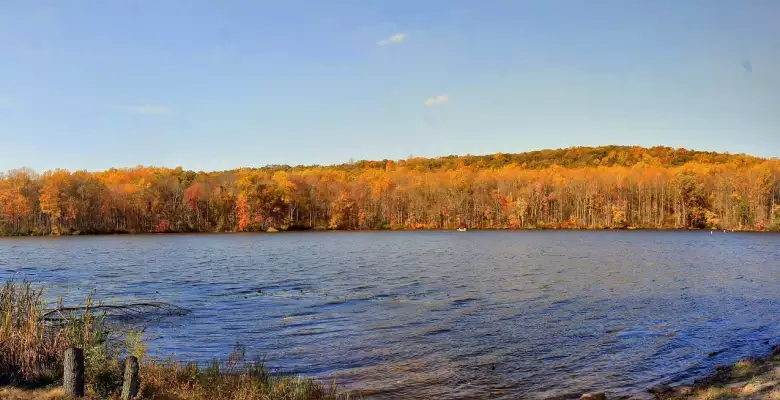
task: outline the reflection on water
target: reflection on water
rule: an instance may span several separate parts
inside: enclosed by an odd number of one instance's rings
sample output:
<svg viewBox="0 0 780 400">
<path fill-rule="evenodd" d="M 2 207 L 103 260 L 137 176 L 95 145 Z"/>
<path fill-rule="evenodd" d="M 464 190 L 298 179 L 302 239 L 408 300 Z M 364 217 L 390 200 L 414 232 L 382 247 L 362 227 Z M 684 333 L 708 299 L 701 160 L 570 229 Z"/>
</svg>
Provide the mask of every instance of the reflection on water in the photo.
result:
<svg viewBox="0 0 780 400">
<path fill-rule="evenodd" d="M 644 389 L 661 382 L 686 380 L 705 373 L 717 364 L 732 362 L 745 355 L 765 352 L 780 337 L 780 304 L 776 284 L 780 279 L 780 235 L 694 232 L 541 232 L 400 232 L 137 236 L 0 239 L 0 277 L 17 276 L 48 284 L 49 295 L 81 300 L 93 290 L 104 300 L 158 299 L 194 310 L 186 316 L 167 318 L 146 329 L 154 352 L 183 359 L 206 360 L 227 355 L 237 341 L 285 371 L 335 379 L 348 387 L 364 389 L 372 398 L 423 397 L 452 398 L 542 398 L 570 396 L 594 389 L 642 397 Z"/>
</svg>

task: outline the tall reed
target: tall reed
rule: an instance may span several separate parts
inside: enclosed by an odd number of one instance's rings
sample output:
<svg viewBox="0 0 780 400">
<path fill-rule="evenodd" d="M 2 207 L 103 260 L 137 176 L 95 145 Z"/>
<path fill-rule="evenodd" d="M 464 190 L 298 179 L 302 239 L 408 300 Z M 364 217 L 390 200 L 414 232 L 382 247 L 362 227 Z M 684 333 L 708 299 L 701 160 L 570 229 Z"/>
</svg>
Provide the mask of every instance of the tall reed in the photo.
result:
<svg viewBox="0 0 780 400">
<path fill-rule="evenodd" d="M 28 282 L 18 283 L 10 281 L 4 284 L 0 293 L 0 382 L 27 382 L 34 381 L 44 378 L 61 363 L 62 352 L 67 346 L 68 341 L 61 331 L 48 329 L 43 318 L 45 307 L 43 295 L 43 289 L 34 290 Z"/>
<path fill-rule="evenodd" d="M 43 288 L 34 289 L 29 282 L 6 281 L 0 290 L 0 383 L 14 383 L 35 384 L 56 379 L 60 373 L 64 349 L 70 346 L 77 346 L 88 350 L 106 344 L 106 331 L 103 318 L 95 314 L 92 308 L 91 297 L 81 312 L 77 313 L 59 311 L 62 307 L 60 301 L 54 311 L 48 311 Z"/>
</svg>

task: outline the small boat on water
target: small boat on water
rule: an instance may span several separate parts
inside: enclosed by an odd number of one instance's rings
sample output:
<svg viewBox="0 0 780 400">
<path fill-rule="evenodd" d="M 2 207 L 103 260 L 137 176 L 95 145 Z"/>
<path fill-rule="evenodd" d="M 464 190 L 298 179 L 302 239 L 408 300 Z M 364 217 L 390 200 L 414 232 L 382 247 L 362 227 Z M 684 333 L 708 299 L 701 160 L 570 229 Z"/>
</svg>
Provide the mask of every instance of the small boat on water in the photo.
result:
<svg viewBox="0 0 780 400">
<path fill-rule="evenodd" d="M 463 227 L 462 228 L 458 228 L 457 231 L 459 232 L 463 232 L 467 231 L 467 229 Z"/>
</svg>

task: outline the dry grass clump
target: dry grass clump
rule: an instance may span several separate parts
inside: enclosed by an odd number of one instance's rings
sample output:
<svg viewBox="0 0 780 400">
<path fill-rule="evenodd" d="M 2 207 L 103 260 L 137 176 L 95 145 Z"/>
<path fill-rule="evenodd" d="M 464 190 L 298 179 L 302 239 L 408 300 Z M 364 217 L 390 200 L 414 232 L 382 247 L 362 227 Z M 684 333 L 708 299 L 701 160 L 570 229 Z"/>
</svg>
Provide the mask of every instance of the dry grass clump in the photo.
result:
<svg viewBox="0 0 780 400">
<path fill-rule="evenodd" d="M 225 399 L 246 400 L 254 399 L 263 400 L 349 400 L 349 393 L 341 393 L 335 385 L 327 386 L 318 381 L 306 378 L 287 376 L 272 373 L 259 361 L 251 362 L 245 361 L 245 348 L 237 344 L 234 352 L 229 356 L 226 362 L 214 361 L 206 367 L 201 367 L 194 363 L 181 363 L 170 359 L 163 362 L 154 359 L 144 362 L 140 374 L 141 385 L 140 396 L 146 399 L 195 400 Z"/>
<path fill-rule="evenodd" d="M 751 400 L 780 400 L 780 347 L 776 347 L 773 354 L 768 357 L 744 359 L 731 366 L 718 368 L 718 372 L 705 380 L 694 385 L 695 386 L 673 388 L 665 391 L 656 392 L 656 399 L 673 400 L 693 399 L 700 400 L 723 400 L 728 399 Z"/>
<path fill-rule="evenodd" d="M 700 389 L 694 393 L 693 398 L 699 400 L 716 400 L 737 399 L 741 400 L 754 399 L 780 400 L 780 388 L 777 381 L 772 381 L 768 382 L 757 382 L 745 384 L 744 386 L 736 385 L 729 387 L 711 387 Z"/>
<path fill-rule="evenodd" d="M 7 400 L 57 400 L 65 398 L 64 392 L 61 388 L 33 390 L 26 390 L 14 388 L 2 388 L 0 391 L 0 399 Z"/>
<path fill-rule="evenodd" d="M 731 390 L 729 389 L 717 387 L 711 387 L 697 392 L 695 398 L 698 400 L 720 400 L 733 399 L 737 398 Z"/>
<path fill-rule="evenodd" d="M 64 349 L 70 346 L 77 346 L 86 349 L 91 349 L 104 343 L 107 338 L 103 320 L 92 312 L 91 298 L 87 300 L 86 306 L 81 308 L 79 313 L 60 314 L 60 323 L 55 324 L 44 316 L 52 313 L 47 311 L 42 289 L 35 290 L 28 282 L 17 283 L 8 280 L 0 290 L 0 384 L 14 383 L 19 384 L 37 384 L 51 380 L 61 368 Z"/>
<path fill-rule="evenodd" d="M 0 382 L 26 381 L 40 379 L 44 373 L 56 366 L 63 349 L 68 346 L 63 335 L 48 331 L 42 319 L 43 309 L 42 290 L 34 291 L 28 283 L 19 285 L 7 281 L 0 292 Z"/>
<path fill-rule="evenodd" d="M 771 391 L 766 394 L 766 398 L 769 400 L 780 400 L 780 388 L 777 388 Z"/>
<path fill-rule="evenodd" d="M 745 359 L 738 362 L 731 367 L 731 375 L 736 378 L 753 376 L 761 372 L 762 364 L 756 360 L 749 359 Z"/>
<path fill-rule="evenodd" d="M 315 380 L 299 377 L 276 376 L 264 371 L 261 376 L 249 371 L 233 374 L 221 372 L 217 374 L 209 368 L 201 369 L 194 364 L 166 363 L 151 361 L 144 364 L 140 370 L 141 387 L 137 399 L 162 400 L 344 400 L 350 400 L 350 393 L 340 393 L 335 385 L 326 386 Z M 30 389 L 2 388 L 0 392 L 0 400 L 66 400 L 61 388 L 39 389 Z M 98 394 L 92 384 L 88 381 L 86 400 L 119 399 L 119 386 L 114 387 L 108 394 Z"/>
</svg>

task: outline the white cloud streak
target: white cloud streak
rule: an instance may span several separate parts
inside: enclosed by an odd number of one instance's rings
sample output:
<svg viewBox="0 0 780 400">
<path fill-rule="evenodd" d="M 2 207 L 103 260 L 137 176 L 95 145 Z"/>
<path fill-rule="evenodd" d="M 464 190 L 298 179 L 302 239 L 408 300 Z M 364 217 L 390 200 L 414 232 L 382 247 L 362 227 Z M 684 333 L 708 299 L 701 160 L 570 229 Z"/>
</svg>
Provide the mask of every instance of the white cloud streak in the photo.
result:
<svg viewBox="0 0 780 400">
<path fill-rule="evenodd" d="M 385 39 L 379 41 L 375 43 L 380 46 L 384 46 L 393 44 L 397 44 L 403 42 L 408 36 L 408 34 L 402 33 L 396 33 Z"/>
<path fill-rule="evenodd" d="M 171 110 L 166 106 L 162 105 L 144 104 L 137 105 L 127 105 L 122 108 L 127 112 L 137 114 L 157 116 L 162 116 L 170 114 Z"/>
<path fill-rule="evenodd" d="M 442 95 L 438 96 L 430 97 L 423 103 L 427 106 L 433 106 L 441 104 L 448 102 L 449 99 L 447 95 Z"/>
</svg>

